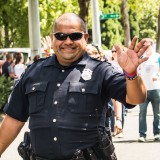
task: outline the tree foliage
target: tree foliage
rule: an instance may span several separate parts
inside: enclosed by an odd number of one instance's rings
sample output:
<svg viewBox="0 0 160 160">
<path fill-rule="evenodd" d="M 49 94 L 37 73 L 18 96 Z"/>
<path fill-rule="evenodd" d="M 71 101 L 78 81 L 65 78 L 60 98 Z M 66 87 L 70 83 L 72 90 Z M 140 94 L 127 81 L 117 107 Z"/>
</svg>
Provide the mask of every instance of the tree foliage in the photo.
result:
<svg viewBox="0 0 160 160">
<path fill-rule="evenodd" d="M 29 35 L 28 34 L 28 8 L 25 0 L 1 0 L 0 3 L 0 34 L 1 32 L 0 41 L 0 47 L 4 48 L 7 47 L 23 47 L 28 46 L 29 41 L 28 40 Z"/>
<path fill-rule="evenodd" d="M 8 99 L 9 95 L 10 94 L 13 87 L 13 80 L 10 79 L 10 77 L 7 81 L 6 78 L 3 74 L 1 77 L 0 75 L 0 110 L 2 110 L 2 109 L 6 103 Z"/>
<path fill-rule="evenodd" d="M 50 34 L 52 30 L 53 21 L 62 14 L 66 12 L 72 12 L 77 14 L 79 13 L 78 2 L 79 1 L 63 0 L 39 0 L 40 15 L 40 19 L 41 35 L 42 37 Z"/>
<path fill-rule="evenodd" d="M 9 47 L 29 47 L 29 42 L 28 19 L 28 5 L 27 0 L 0 0 L 0 34 L 1 32 L 0 41 L 0 48 Z M 43 37 L 50 34 L 52 30 L 53 21 L 59 16 L 63 13 L 68 12 L 73 12 L 80 15 L 87 22 L 89 33 L 91 33 L 92 27 L 91 11 L 90 2 L 92 0 L 73 0 L 75 1 L 69 0 L 39 0 L 40 24 L 41 36 Z M 131 40 L 136 34 L 141 39 L 145 37 L 152 37 L 156 42 L 157 38 L 157 23 L 159 10 L 159 0 L 149 1 L 151 0 L 128 0 L 128 10 Z M 106 14 L 109 13 L 116 13 L 120 14 L 120 19 L 113 19 L 103 20 L 100 22 L 101 26 L 101 35 L 103 47 L 110 49 L 114 43 L 118 43 L 124 45 L 125 39 L 125 34 L 122 21 L 124 16 L 121 13 L 121 8 L 122 0 L 99 0 L 99 10 Z M 89 40 L 92 41 L 92 39 Z"/>
</svg>

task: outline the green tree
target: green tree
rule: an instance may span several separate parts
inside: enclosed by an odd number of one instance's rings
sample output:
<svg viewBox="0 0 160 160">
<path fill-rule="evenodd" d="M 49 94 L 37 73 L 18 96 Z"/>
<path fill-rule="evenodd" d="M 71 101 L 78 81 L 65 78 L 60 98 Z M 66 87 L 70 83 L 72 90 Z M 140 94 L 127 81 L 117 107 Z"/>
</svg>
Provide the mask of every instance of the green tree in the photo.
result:
<svg viewBox="0 0 160 160">
<path fill-rule="evenodd" d="M 152 1 L 148 0 L 130 0 L 129 3 L 130 10 L 129 13 L 130 17 L 131 31 L 131 36 L 138 35 L 140 39 L 147 37 L 153 38 L 155 41 L 156 37 L 156 29 L 158 14 L 158 7 L 159 1 L 157 0 Z"/>
<path fill-rule="evenodd" d="M 28 4 L 26 0 L 0 0 L 0 34 L 1 32 L 0 41 L 0 48 L 9 47 L 29 47 L 29 42 L 28 19 Z M 50 34 L 52 29 L 52 25 L 54 20 L 63 13 L 68 12 L 73 12 L 80 15 L 87 23 L 89 33 L 91 33 L 92 25 L 91 11 L 90 2 L 92 0 L 74 0 L 76 1 L 68 0 L 39 0 L 40 22 L 41 36 L 43 37 Z M 156 30 L 157 22 L 158 18 L 159 0 L 149 1 L 151 0 L 129 0 L 128 3 L 128 12 L 129 16 L 127 19 L 129 23 L 130 27 L 130 34 L 132 39 L 134 35 L 138 35 L 140 39 L 146 37 L 150 37 L 156 40 L 157 36 Z M 106 14 L 109 13 L 116 13 L 120 14 L 120 19 L 109 19 L 101 22 L 101 31 L 102 43 L 104 47 L 110 49 L 114 43 L 124 44 L 126 38 L 125 31 L 123 28 L 123 16 L 120 11 L 122 0 L 99 0 L 99 10 Z"/>
<path fill-rule="evenodd" d="M 124 31 L 125 36 L 124 37 L 124 45 L 125 47 L 129 47 L 131 41 L 130 34 L 130 26 L 128 12 L 128 0 L 122 0 L 121 8 L 122 20 L 122 24 Z"/>
<path fill-rule="evenodd" d="M 124 33 L 121 22 L 121 16 L 120 17 L 119 19 L 113 19 L 101 20 L 101 29 L 102 45 L 104 49 L 111 49 L 112 47 L 115 43 L 122 44 L 124 40 Z M 112 1 L 110 0 L 107 1 L 103 0 L 101 4 L 100 9 L 103 13 L 107 14 L 112 13 L 117 13 L 121 15 L 121 14 L 120 11 L 120 7 L 121 1 L 119 0 Z"/>
<path fill-rule="evenodd" d="M 28 26 L 28 10 L 26 0 L 1 0 L 0 3 L 0 31 L 1 35 L 0 42 L 0 46 L 1 48 L 8 47 L 27 47 L 29 43 Z"/>
<path fill-rule="evenodd" d="M 92 0 L 78 0 L 80 11 L 79 10 L 79 15 L 88 25 L 88 16 L 90 1 Z"/>
<path fill-rule="evenodd" d="M 40 18 L 40 22 L 41 36 L 43 37 L 50 34 L 52 30 L 53 21 L 59 16 L 64 13 L 67 12 L 72 12 L 77 14 L 79 13 L 78 2 L 79 1 L 65 0 L 39 0 L 39 4 Z"/>
<path fill-rule="evenodd" d="M 8 99 L 9 95 L 11 92 L 13 85 L 13 80 L 10 79 L 10 77 L 7 81 L 6 78 L 6 77 L 2 75 L 1 77 L 0 75 L 0 110 L 2 110 Z"/>
<path fill-rule="evenodd" d="M 159 5 L 159 11 L 158 18 L 157 31 L 158 29 L 156 40 L 157 38 L 156 45 L 156 52 L 160 53 L 160 7 Z"/>
</svg>

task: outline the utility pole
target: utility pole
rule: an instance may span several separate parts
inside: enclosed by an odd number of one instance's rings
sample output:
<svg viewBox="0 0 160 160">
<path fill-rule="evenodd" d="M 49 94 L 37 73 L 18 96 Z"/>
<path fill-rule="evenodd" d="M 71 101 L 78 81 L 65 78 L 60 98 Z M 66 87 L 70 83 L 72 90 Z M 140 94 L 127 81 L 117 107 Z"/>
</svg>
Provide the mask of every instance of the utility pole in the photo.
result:
<svg viewBox="0 0 160 160">
<path fill-rule="evenodd" d="M 39 10 L 39 1 L 37 0 L 28 0 L 28 8 L 29 24 L 29 38 L 30 42 L 31 54 L 31 58 L 33 61 L 33 57 L 36 55 L 40 55 L 41 57 L 41 44 L 40 31 L 40 27 Z"/>
<path fill-rule="evenodd" d="M 156 53 L 157 51 L 160 55 L 160 4 L 159 6 L 159 10 L 158 19 L 157 30 L 157 34 L 156 47 Z"/>
<path fill-rule="evenodd" d="M 98 3 L 98 0 L 91 0 L 91 4 L 92 18 L 92 36 L 93 42 L 94 44 L 98 44 L 98 46 L 101 46 L 101 38 L 100 23 L 100 15 Z"/>
</svg>

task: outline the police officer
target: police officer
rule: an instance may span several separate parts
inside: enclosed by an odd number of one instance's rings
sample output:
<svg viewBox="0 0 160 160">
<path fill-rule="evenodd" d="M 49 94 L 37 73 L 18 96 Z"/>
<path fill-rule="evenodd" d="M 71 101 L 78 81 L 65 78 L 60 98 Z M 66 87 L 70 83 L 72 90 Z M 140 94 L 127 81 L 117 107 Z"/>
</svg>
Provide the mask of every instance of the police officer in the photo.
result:
<svg viewBox="0 0 160 160">
<path fill-rule="evenodd" d="M 95 157 L 100 155 L 96 155 L 95 146 L 98 142 L 97 125 L 99 122 L 103 109 L 104 104 L 108 99 L 113 98 L 126 104 L 126 106 L 131 107 L 135 104 L 141 103 L 145 100 L 146 94 L 146 89 L 140 77 L 136 75 L 136 70 L 139 64 L 147 60 L 147 58 L 139 58 L 144 52 L 150 48 L 151 43 L 151 39 L 143 39 L 136 45 L 137 38 L 134 37 L 129 48 L 123 49 L 116 45 L 115 46 L 118 56 L 118 62 L 123 69 L 126 76 L 120 73 L 117 73 L 110 63 L 98 61 L 89 57 L 85 50 L 88 39 L 88 35 L 85 24 L 82 19 L 75 14 L 71 13 L 65 13 L 56 20 L 53 28 L 53 32 L 51 36 L 52 42 L 52 46 L 55 52 L 53 56 L 45 59 L 41 59 L 32 64 L 26 71 L 14 88 L 11 94 L 7 104 L 4 110 L 6 115 L 0 129 L 0 153 L 1 155 L 18 134 L 29 117 L 29 126 L 32 151 L 34 154 L 34 159 L 49 160 L 57 160 L 82 159 L 90 159 L 84 157 L 83 155 L 87 156 L 86 151 L 88 151 L 94 155 L 94 159 L 104 159 L 100 157 Z"/>
</svg>

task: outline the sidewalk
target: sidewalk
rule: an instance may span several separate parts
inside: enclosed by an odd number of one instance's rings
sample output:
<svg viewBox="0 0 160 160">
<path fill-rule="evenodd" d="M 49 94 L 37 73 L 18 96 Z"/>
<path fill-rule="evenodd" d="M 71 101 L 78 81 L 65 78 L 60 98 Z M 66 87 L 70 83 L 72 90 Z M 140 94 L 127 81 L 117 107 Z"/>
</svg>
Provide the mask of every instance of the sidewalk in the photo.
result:
<svg viewBox="0 0 160 160">
<path fill-rule="evenodd" d="M 113 138 L 114 144 L 116 149 L 116 153 L 118 158 L 118 160 L 160 160 L 160 150 L 159 152 L 160 146 L 160 142 L 154 142 L 153 139 L 152 128 L 152 123 L 153 119 L 151 105 L 149 105 L 148 108 L 147 122 L 148 126 L 148 131 L 147 142 L 143 143 L 139 143 L 137 140 L 139 135 L 138 134 L 138 116 L 139 108 L 138 106 L 130 111 L 125 118 L 124 134 L 124 138 Z M 4 160 L 22 160 L 18 154 L 17 149 L 18 144 L 22 141 L 24 131 L 28 130 L 28 123 L 26 123 L 26 124 L 18 136 L 15 140 L 9 147 L 4 154 L 3 154 L 1 159 Z"/>
<path fill-rule="evenodd" d="M 147 136 L 147 141 L 145 142 L 146 143 L 138 142 L 139 133 L 138 132 L 138 127 L 139 110 L 139 106 L 137 106 L 129 112 L 125 118 L 124 133 L 124 138 L 113 138 L 114 143 L 116 152 L 118 159 L 119 160 L 160 160 L 160 141 L 158 142 L 154 142 L 153 139 L 153 134 L 152 129 L 153 131 L 153 125 L 152 127 L 153 121 L 152 106 L 150 105 L 148 106 L 147 123 L 147 129 L 148 127 Z"/>
</svg>

